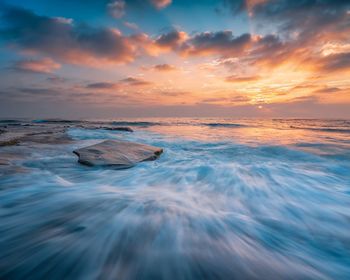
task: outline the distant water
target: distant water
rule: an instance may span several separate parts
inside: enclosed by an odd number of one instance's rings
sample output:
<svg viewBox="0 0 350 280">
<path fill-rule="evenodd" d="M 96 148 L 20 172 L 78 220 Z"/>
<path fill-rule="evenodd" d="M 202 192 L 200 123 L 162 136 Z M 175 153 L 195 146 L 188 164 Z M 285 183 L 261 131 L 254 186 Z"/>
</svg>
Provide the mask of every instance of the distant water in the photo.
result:
<svg viewBox="0 0 350 280">
<path fill-rule="evenodd" d="M 97 123 L 108 126 L 125 125 L 133 127 L 134 133 L 76 128 L 69 129 L 68 134 L 76 140 L 73 144 L 57 145 L 34 144 L 1 148 L 10 153 L 15 150 L 28 155 L 25 160 L 16 160 L 16 164 L 28 171 L 12 174 L 5 174 L 0 177 L 0 279 L 220 279 L 350 279 L 350 121 L 338 120 L 241 120 L 219 119 L 130 119 L 126 120 L 101 120 L 83 121 L 37 120 L 26 123 L 83 124 Z M 165 152 L 158 161 L 142 163 L 131 169 L 119 171 L 86 167 L 78 164 L 73 149 L 96 143 L 105 139 L 120 139 L 150 144 L 164 148 Z"/>
</svg>

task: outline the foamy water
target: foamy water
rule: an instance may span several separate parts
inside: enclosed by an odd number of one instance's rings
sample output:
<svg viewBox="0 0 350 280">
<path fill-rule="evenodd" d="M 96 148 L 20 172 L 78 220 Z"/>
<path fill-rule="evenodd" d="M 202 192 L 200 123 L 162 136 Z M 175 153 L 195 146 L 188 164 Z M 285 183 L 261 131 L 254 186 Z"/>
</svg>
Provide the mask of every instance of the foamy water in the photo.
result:
<svg viewBox="0 0 350 280">
<path fill-rule="evenodd" d="M 0 177 L 0 279 L 349 279 L 350 271 L 350 121 L 294 120 L 264 120 L 173 119 L 141 120 L 114 120 L 102 122 L 109 125 L 127 125 L 133 127 L 134 133 L 100 130 L 72 128 L 67 133 L 76 140 L 71 144 L 59 145 L 31 144 L 1 148 L 10 151 L 15 149 L 29 156 L 15 162 L 27 172 L 5 174 Z M 164 154 L 156 161 L 142 163 L 133 168 L 119 171 L 87 167 L 78 164 L 72 150 L 100 142 L 105 139 L 118 139 L 150 144 L 164 148 Z"/>
</svg>

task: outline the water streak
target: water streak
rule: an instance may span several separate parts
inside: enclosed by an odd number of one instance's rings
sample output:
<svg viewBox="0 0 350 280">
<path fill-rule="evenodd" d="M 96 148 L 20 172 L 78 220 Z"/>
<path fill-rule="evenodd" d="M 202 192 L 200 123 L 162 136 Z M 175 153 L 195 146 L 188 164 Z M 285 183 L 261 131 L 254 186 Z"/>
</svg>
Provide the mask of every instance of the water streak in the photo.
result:
<svg viewBox="0 0 350 280">
<path fill-rule="evenodd" d="M 339 128 L 340 121 L 260 120 L 158 120 L 144 122 L 163 124 L 137 128 L 134 133 L 91 129 L 70 128 L 69 134 L 76 142 L 63 145 L 45 145 L 31 144 L 5 148 L 7 153 L 15 151 L 27 156 L 13 162 L 25 171 L 0 177 L 0 279 L 347 279 L 350 274 L 350 136 L 341 132 L 290 128 L 294 126 Z M 96 143 L 104 139 L 118 139 L 139 142 L 163 147 L 165 152 L 158 161 L 142 163 L 131 169 L 119 171 L 86 167 L 78 164 L 72 149 Z M 211 123 L 240 124 L 232 129 L 231 125 L 207 126 Z M 342 123 L 341 127 L 350 129 L 350 123 Z"/>
</svg>

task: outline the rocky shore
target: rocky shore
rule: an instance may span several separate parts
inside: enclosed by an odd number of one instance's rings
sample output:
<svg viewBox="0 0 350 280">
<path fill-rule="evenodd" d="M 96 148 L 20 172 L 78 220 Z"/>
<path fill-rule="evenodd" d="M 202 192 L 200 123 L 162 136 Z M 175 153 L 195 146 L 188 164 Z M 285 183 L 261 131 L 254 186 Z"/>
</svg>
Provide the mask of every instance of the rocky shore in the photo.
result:
<svg viewBox="0 0 350 280">
<path fill-rule="evenodd" d="M 17 172 L 16 161 L 23 159 L 31 155 L 22 152 L 20 147 L 36 147 L 39 145 L 52 145 L 53 150 L 55 145 L 73 144 L 77 141 L 73 139 L 67 133 L 68 129 L 76 128 L 94 130 L 103 130 L 116 131 L 122 133 L 132 133 L 133 129 L 127 126 L 106 125 L 105 123 L 80 121 L 68 121 L 56 120 L 34 121 L 4 120 L 0 121 L 0 174 L 7 173 Z M 101 143 L 94 145 L 77 149 L 73 151 L 79 158 L 77 162 L 90 166 L 109 167 L 115 169 L 121 169 L 133 167 L 139 162 L 157 159 L 163 151 L 161 148 L 151 146 L 142 144 L 117 140 L 109 140 L 103 141 L 102 138 Z M 13 149 L 13 146 L 18 146 L 18 149 Z"/>
</svg>

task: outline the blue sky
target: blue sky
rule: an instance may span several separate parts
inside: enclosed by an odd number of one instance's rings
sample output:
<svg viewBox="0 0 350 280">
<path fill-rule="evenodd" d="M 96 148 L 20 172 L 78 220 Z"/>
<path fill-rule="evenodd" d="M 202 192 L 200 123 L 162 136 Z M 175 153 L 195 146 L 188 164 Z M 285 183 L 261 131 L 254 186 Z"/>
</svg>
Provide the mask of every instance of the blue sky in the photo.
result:
<svg viewBox="0 0 350 280">
<path fill-rule="evenodd" d="M 69 1 L 3 0 L 0 5 L 0 73 L 0 116 L 42 116 L 58 117 L 69 114 L 73 117 L 162 116 L 170 112 L 175 116 L 190 115 L 194 111 L 196 116 L 214 115 L 252 117 L 350 117 L 347 106 L 350 102 L 349 92 L 350 44 L 350 1 L 340 0 L 216 0 L 189 1 L 183 0 L 73 0 Z M 59 110 L 55 104 L 59 104 L 65 110 Z"/>
</svg>

